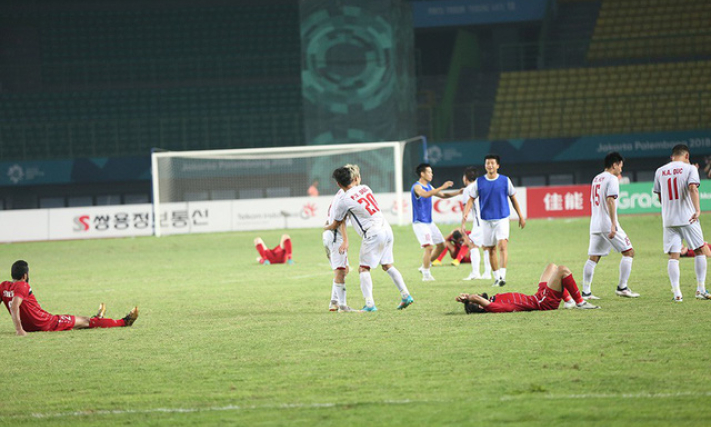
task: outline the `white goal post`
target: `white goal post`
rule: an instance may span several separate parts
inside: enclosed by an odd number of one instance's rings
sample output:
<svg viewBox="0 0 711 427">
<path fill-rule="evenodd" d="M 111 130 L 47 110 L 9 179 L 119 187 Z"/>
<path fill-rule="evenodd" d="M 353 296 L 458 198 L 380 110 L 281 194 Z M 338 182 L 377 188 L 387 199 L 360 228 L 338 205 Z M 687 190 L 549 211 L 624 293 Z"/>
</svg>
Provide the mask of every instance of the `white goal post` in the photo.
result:
<svg viewBox="0 0 711 427">
<path fill-rule="evenodd" d="M 318 208 L 321 204 L 307 197 L 307 189 L 315 183 L 321 195 L 318 199 L 331 198 L 338 189 L 331 177 L 333 169 L 350 163 L 360 166 L 363 183 L 371 187 L 377 196 L 382 193 L 393 195 L 395 201 L 404 201 L 403 176 L 404 163 L 412 170 L 426 152 L 426 137 L 416 137 L 402 141 L 379 142 L 264 148 L 187 151 L 152 151 L 152 186 L 153 232 L 155 236 L 193 232 L 232 231 L 248 229 L 270 228 L 277 222 L 288 228 L 289 223 L 300 217 L 317 216 L 312 222 L 300 221 L 297 226 L 324 223 L 327 214 Z M 403 202 L 394 202 L 389 211 L 392 215 L 391 220 L 400 225 L 405 223 Z M 267 214 L 257 209 L 267 205 L 272 206 Z"/>
</svg>

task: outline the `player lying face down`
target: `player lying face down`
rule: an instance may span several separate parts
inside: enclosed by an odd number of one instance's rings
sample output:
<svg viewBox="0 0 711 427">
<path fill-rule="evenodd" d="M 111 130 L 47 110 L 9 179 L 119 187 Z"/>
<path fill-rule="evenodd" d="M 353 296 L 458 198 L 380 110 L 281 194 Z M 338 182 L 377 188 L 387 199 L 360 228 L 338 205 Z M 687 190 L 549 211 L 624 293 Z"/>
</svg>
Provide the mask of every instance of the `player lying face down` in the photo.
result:
<svg viewBox="0 0 711 427">
<path fill-rule="evenodd" d="M 455 300 L 462 303 L 467 313 L 531 311 L 542 311 L 558 309 L 562 300 L 568 300 L 575 303 L 574 307 L 580 309 L 595 309 L 600 308 L 583 300 L 579 290 L 570 270 L 566 267 L 549 264 L 545 269 L 539 280 L 538 290 L 533 296 L 519 293 L 501 293 L 489 298 L 487 294 L 470 294 L 462 293 Z"/>
</svg>

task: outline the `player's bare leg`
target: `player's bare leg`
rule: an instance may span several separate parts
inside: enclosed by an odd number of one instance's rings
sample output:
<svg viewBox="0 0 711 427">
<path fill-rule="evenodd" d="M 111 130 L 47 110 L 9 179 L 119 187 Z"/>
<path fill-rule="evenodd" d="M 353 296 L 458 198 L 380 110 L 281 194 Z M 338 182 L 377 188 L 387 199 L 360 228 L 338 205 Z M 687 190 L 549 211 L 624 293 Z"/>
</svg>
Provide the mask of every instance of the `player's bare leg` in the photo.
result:
<svg viewBox="0 0 711 427">
<path fill-rule="evenodd" d="M 619 280 L 615 295 L 628 298 L 636 298 L 640 296 L 640 294 L 632 291 L 627 285 L 631 271 L 633 259 L 635 254 L 634 249 L 630 248 L 629 250 L 622 252 L 622 257 L 620 261 L 619 272 Z"/>
<path fill-rule="evenodd" d="M 435 248 L 434 248 L 430 257 L 430 262 L 432 262 L 438 259 L 440 255 L 444 252 L 445 248 L 445 244 L 443 243 L 438 243 Z"/>
<path fill-rule="evenodd" d="M 499 264 L 497 250 L 497 246 L 485 246 L 484 249 L 489 252 L 489 257 L 494 278 L 495 281 L 493 285 L 495 287 L 503 286 L 500 279 Z"/>
<path fill-rule="evenodd" d="M 596 309 L 600 307 L 591 304 L 583 299 L 572 275 L 572 272 L 566 266 L 558 266 L 554 264 L 549 264 L 544 271 L 541 277 L 541 281 L 544 281 L 545 276 L 549 276 L 547 283 L 547 287 L 558 292 L 567 292 L 576 304 L 576 308 L 583 309 Z"/>
</svg>

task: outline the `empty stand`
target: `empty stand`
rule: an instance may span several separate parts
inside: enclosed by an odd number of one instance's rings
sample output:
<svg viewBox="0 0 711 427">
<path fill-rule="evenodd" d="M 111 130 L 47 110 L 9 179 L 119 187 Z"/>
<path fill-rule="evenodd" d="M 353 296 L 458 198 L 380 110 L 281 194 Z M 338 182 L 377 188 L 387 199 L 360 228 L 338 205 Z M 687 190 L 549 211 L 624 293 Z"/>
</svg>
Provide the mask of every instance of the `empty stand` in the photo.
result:
<svg viewBox="0 0 711 427">
<path fill-rule="evenodd" d="M 500 81 L 489 135 L 489 139 L 564 137 L 588 135 L 706 128 L 711 120 L 711 61 L 693 61 L 679 63 L 572 69 L 503 73 Z"/>
<path fill-rule="evenodd" d="M 593 61 L 612 60 L 624 58 L 672 58 L 711 55 L 711 49 L 711 3 L 707 0 L 603 0 L 588 54 L 588 60 Z"/>
</svg>

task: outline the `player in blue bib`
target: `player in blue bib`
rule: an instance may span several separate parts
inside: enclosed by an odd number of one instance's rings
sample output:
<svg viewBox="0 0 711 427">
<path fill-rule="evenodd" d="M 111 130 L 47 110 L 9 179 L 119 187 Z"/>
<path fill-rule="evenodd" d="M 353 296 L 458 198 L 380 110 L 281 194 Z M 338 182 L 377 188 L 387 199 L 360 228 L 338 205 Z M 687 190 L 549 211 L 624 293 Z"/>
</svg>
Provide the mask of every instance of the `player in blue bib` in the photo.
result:
<svg viewBox="0 0 711 427">
<path fill-rule="evenodd" d="M 508 252 L 507 248 L 510 230 L 509 223 L 510 210 L 509 205 L 509 199 L 519 218 L 519 226 L 523 229 L 527 223 L 521 212 L 515 196 L 516 191 L 511 181 L 508 177 L 499 174 L 500 160 L 499 155 L 490 154 L 485 157 L 486 175 L 479 177 L 472 186 L 467 188 L 469 197 L 462 214 L 462 229 L 465 228 L 467 218 L 475 199 L 479 197 L 480 211 L 482 220 L 483 242 L 484 249 L 488 251 L 495 281 L 494 286 L 504 286 L 506 282 L 506 269 L 508 261 Z M 499 265 L 496 247 L 501 255 L 501 269 Z"/>
<path fill-rule="evenodd" d="M 430 164 L 422 163 L 416 167 L 416 173 L 419 178 L 411 188 L 411 197 L 413 217 L 413 230 L 424 251 L 422 265 L 420 269 L 423 275 L 422 281 L 434 281 L 430 271 L 432 261 L 436 260 L 445 248 L 443 235 L 432 220 L 432 195 L 441 198 L 450 198 L 462 193 L 461 190 L 457 192 L 442 193 L 442 191 L 453 186 L 453 181 L 448 181 L 438 188 L 433 188 L 431 184 L 433 177 L 433 172 Z"/>
</svg>

